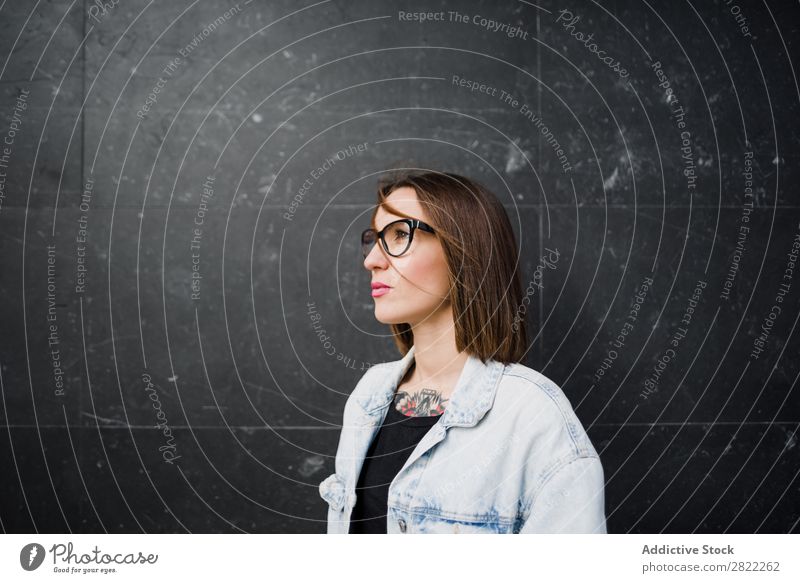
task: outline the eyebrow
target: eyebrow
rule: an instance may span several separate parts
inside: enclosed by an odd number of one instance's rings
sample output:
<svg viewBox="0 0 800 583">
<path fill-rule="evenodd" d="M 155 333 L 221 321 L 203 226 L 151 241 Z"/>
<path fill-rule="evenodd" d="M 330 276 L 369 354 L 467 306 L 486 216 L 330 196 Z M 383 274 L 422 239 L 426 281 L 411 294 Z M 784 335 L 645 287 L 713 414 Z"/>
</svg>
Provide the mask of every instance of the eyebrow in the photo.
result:
<svg viewBox="0 0 800 583">
<path fill-rule="evenodd" d="M 410 218 L 408 217 L 398 217 L 387 222 L 382 228 L 382 229 L 378 229 L 374 221 L 374 219 L 371 226 L 376 232 L 380 232 L 381 230 L 390 224 L 396 221 L 401 220 L 406 220 Z M 421 221 L 421 219 L 417 219 L 412 217 L 410 220 L 419 220 Z"/>
</svg>

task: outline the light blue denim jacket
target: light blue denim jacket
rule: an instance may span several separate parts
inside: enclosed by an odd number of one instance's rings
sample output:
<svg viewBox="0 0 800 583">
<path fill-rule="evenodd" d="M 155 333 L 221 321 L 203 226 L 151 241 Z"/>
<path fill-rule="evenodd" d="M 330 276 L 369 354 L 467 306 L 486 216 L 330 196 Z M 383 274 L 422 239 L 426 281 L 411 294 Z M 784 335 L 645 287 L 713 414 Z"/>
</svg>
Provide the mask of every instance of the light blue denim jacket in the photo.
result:
<svg viewBox="0 0 800 583">
<path fill-rule="evenodd" d="M 387 533 L 606 533 L 604 502 L 604 474 L 600 459 L 566 396 L 557 385 L 539 372 L 520 364 L 507 365 L 490 359 L 485 363 L 470 354 L 443 415 L 420 441 L 388 488 Z M 356 497 L 355 489 L 367 451 L 386 414 L 397 386 L 413 361 L 414 346 L 402 359 L 373 366 L 364 374 L 345 404 L 342 427 L 335 462 L 335 472 L 320 483 L 319 493 L 328 504 L 327 533 L 347 533 Z"/>
</svg>

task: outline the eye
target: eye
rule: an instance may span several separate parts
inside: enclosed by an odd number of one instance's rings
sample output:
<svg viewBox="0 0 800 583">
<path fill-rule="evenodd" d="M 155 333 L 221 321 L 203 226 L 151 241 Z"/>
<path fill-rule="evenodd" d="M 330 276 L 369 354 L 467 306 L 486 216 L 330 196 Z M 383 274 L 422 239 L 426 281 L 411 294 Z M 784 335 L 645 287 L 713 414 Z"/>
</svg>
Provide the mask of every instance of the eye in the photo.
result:
<svg viewBox="0 0 800 583">
<path fill-rule="evenodd" d="M 408 238 L 409 234 L 408 230 L 402 227 L 398 227 L 393 229 L 394 233 L 394 238 L 396 241 L 400 240 L 404 240 Z"/>
</svg>

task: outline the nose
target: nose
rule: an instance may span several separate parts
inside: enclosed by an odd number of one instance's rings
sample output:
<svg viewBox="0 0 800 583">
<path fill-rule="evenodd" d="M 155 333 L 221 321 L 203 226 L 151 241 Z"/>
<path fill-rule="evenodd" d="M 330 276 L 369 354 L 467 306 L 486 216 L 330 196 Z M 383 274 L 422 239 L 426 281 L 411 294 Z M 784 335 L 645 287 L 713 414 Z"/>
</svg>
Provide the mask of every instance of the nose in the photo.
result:
<svg viewBox="0 0 800 583">
<path fill-rule="evenodd" d="M 385 253 L 382 250 L 380 241 L 377 241 L 367 256 L 364 260 L 364 267 L 369 271 L 376 269 L 386 269 L 389 267 L 389 263 Z"/>
</svg>

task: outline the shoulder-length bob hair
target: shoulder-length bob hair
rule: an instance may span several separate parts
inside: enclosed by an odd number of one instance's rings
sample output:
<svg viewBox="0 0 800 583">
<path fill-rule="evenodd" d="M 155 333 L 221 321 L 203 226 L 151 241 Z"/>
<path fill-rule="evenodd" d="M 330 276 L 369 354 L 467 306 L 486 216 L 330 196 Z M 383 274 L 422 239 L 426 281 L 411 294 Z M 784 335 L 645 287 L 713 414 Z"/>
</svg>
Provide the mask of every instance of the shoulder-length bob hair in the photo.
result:
<svg viewBox="0 0 800 583">
<path fill-rule="evenodd" d="M 492 359 L 506 364 L 521 362 L 527 350 L 527 337 L 519 272 L 519 255 L 514 234 L 506 211 L 496 196 L 484 186 L 471 179 L 452 173 L 409 171 L 403 170 L 394 172 L 381 178 L 378 185 L 378 200 L 371 219 L 374 228 L 378 207 L 400 217 L 413 218 L 392 207 L 386 199 L 396 188 L 412 187 L 421 205 L 425 208 L 443 248 L 448 268 L 450 283 L 449 299 L 452 305 L 457 349 L 480 358 L 482 362 Z M 408 323 L 390 324 L 394 339 L 401 354 L 405 355 L 414 343 L 412 328 Z"/>
</svg>

